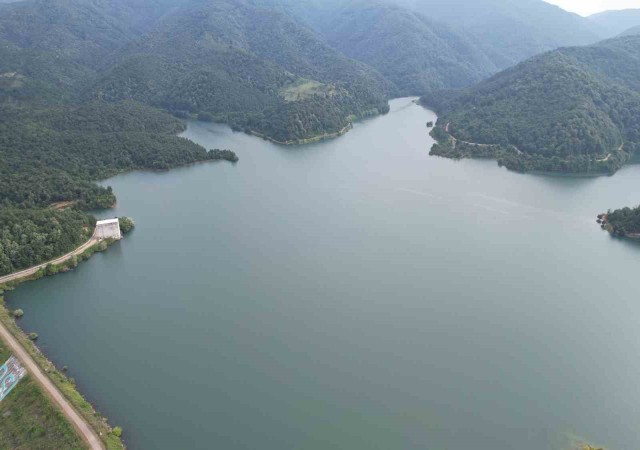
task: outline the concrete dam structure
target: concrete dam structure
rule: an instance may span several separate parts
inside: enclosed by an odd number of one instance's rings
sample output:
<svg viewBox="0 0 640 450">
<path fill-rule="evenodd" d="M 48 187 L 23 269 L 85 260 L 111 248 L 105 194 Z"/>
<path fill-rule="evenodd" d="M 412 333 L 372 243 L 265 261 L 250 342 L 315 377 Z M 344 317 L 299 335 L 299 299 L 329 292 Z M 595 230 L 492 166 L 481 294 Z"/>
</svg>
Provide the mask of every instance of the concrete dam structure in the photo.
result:
<svg viewBox="0 0 640 450">
<path fill-rule="evenodd" d="M 122 238 L 119 223 L 119 218 L 103 220 L 96 222 L 95 237 L 100 240 L 109 239 L 109 238 L 118 240 Z"/>
</svg>

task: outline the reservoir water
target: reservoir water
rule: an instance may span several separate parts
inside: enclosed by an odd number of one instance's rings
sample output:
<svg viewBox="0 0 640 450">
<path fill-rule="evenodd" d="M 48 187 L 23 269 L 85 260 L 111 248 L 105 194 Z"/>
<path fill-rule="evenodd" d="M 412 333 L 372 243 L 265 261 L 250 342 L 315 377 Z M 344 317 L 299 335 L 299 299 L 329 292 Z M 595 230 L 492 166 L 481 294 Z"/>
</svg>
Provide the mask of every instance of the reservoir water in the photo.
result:
<svg viewBox="0 0 640 450">
<path fill-rule="evenodd" d="M 161 173 L 134 172 L 108 180 L 118 196 L 117 208 L 101 216 L 129 215 L 138 225 L 130 236 L 72 272 L 26 284 L 8 296 L 9 307 L 24 309 L 23 329 L 39 333 L 39 346 L 60 367 L 66 364 L 81 390 L 114 425 L 121 425 L 130 449 L 319 449 L 451 449 L 532 450 L 564 448 L 572 435 L 617 450 L 640 449 L 640 290 L 637 280 L 640 245 L 611 238 L 595 224 L 596 214 L 611 208 L 637 204 L 640 166 L 628 166 L 612 177 L 588 178 L 550 177 L 510 173 L 491 161 L 454 161 L 428 156 L 432 141 L 424 124 L 436 116 L 406 99 L 397 99 L 388 115 L 364 121 L 343 137 L 303 147 L 281 147 L 219 125 L 191 122 L 185 136 L 207 147 L 236 150 L 241 162 L 202 164 Z"/>
</svg>

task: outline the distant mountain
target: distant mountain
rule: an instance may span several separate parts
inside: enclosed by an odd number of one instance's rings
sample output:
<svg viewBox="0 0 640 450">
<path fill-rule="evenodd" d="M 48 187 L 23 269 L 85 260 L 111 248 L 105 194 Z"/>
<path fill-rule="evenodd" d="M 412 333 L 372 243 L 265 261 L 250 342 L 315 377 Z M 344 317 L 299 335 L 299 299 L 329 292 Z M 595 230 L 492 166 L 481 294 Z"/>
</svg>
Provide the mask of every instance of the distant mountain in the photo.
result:
<svg viewBox="0 0 640 450">
<path fill-rule="evenodd" d="M 169 0 L 25 0 L 18 2 L 0 5 L 0 73 L 6 77 L 0 80 L 0 97 L 44 102 L 77 99 L 92 77 L 105 68 L 111 56 L 147 30 L 161 17 L 173 8 L 176 2 Z"/>
<path fill-rule="evenodd" d="M 445 92 L 423 98 L 424 102 L 435 107 L 440 115 L 434 135 L 440 141 L 431 152 L 444 156 L 458 157 L 473 156 L 489 156 L 497 158 L 508 167 L 520 171 L 537 170 L 568 172 L 613 172 L 622 166 L 640 144 L 640 36 L 629 36 L 606 41 L 592 46 L 565 48 L 532 58 L 473 87 L 456 93 Z"/>
<path fill-rule="evenodd" d="M 588 19 L 602 30 L 602 32 L 606 34 L 606 37 L 614 37 L 634 27 L 640 27 L 640 9 L 627 9 L 625 10 L 617 10 L 607 11 L 589 16 Z"/>
<path fill-rule="evenodd" d="M 321 35 L 328 44 L 350 57 L 363 62 L 375 68 L 398 87 L 402 94 L 421 94 L 434 89 L 467 86 L 499 71 L 494 63 L 472 39 L 448 26 L 434 21 L 412 10 L 394 5 L 368 0 L 329 0 L 325 1 L 309 0 L 288 1 L 280 0 L 279 4 L 287 11 L 299 18 Z"/>
<path fill-rule="evenodd" d="M 540 0 L 389 0 L 412 9 L 432 18 L 463 30 L 475 40 L 500 68 L 505 68 L 534 55 L 560 47 L 591 44 L 605 37 L 587 19 Z"/>
</svg>

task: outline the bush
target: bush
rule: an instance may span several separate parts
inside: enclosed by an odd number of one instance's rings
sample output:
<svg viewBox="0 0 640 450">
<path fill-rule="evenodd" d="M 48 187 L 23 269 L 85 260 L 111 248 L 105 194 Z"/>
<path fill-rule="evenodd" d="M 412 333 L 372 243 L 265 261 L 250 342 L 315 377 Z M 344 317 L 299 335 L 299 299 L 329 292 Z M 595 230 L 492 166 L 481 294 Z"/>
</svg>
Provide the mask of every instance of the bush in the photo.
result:
<svg viewBox="0 0 640 450">
<path fill-rule="evenodd" d="M 115 426 L 113 430 L 113 434 L 118 437 L 121 437 L 122 433 L 122 428 L 118 426 Z"/>
<path fill-rule="evenodd" d="M 131 218 L 127 217 L 120 217 L 119 219 L 119 223 L 120 229 L 123 234 L 125 234 L 129 232 L 135 227 L 135 223 L 134 222 Z"/>
<path fill-rule="evenodd" d="M 19 318 L 23 316 L 24 315 L 24 311 L 21 309 L 17 309 L 13 311 L 12 314 L 14 318 Z"/>
<path fill-rule="evenodd" d="M 38 334 L 34 332 L 30 332 L 32 333 L 29 333 L 28 338 L 33 341 L 37 340 L 38 338 Z"/>
</svg>

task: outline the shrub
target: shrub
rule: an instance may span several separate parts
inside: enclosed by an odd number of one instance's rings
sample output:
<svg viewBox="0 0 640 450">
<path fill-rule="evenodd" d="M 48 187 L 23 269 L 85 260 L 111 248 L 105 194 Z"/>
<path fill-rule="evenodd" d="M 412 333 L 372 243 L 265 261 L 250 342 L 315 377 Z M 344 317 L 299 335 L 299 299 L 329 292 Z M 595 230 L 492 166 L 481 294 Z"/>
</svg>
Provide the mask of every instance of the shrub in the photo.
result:
<svg viewBox="0 0 640 450">
<path fill-rule="evenodd" d="M 135 223 L 134 222 L 131 218 L 127 217 L 120 217 L 119 219 L 119 223 L 120 229 L 123 234 L 125 234 L 129 232 L 135 227 Z"/>
</svg>

